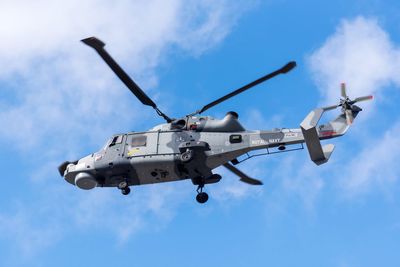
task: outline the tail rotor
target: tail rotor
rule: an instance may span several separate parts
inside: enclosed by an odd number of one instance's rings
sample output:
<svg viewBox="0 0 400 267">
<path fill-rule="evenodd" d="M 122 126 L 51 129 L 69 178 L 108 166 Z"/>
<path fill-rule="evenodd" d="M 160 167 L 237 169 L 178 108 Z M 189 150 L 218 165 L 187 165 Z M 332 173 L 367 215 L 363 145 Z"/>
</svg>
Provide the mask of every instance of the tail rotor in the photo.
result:
<svg viewBox="0 0 400 267">
<path fill-rule="evenodd" d="M 342 111 L 345 116 L 347 125 L 351 125 L 354 120 L 354 118 L 358 113 L 358 112 L 362 111 L 362 109 L 356 105 L 355 104 L 355 103 L 368 100 L 372 100 L 374 96 L 370 95 L 366 96 L 358 97 L 353 100 L 351 100 L 348 96 L 346 91 L 346 87 L 345 83 L 341 83 L 341 97 L 339 105 L 337 105 L 337 107 L 341 107 Z"/>
</svg>

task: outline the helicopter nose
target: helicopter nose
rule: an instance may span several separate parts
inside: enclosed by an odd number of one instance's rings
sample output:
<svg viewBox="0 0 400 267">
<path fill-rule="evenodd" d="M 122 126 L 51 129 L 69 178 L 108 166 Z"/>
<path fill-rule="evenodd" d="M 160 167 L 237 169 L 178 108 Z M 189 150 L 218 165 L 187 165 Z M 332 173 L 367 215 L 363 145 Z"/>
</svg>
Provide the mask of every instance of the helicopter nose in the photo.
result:
<svg viewBox="0 0 400 267">
<path fill-rule="evenodd" d="M 94 168 L 94 161 L 93 154 L 72 162 L 67 161 L 61 164 L 58 169 L 61 176 L 63 176 L 66 181 L 82 189 L 87 190 L 91 189 L 97 186 L 97 181 L 95 177 Z"/>
</svg>

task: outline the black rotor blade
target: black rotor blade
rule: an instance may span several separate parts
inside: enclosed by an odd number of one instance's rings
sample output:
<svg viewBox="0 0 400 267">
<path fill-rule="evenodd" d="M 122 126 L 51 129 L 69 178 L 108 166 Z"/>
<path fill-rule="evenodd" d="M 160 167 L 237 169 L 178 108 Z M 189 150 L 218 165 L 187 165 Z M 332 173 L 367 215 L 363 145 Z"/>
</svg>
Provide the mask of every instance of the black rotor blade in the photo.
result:
<svg viewBox="0 0 400 267">
<path fill-rule="evenodd" d="M 240 181 L 253 185 L 261 185 L 263 184 L 262 181 L 252 178 L 247 175 L 229 163 L 226 163 L 222 165 L 227 168 L 229 170 L 236 175 L 240 177 Z"/>
<path fill-rule="evenodd" d="M 67 161 L 63 162 L 63 163 L 59 165 L 58 170 L 60 175 L 63 176 L 64 176 L 64 173 L 67 167 L 70 163 L 69 161 Z"/>
<path fill-rule="evenodd" d="M 78 162 L 78 160 L 72 162 L 66 161 L 59 165 L 58 170 L 61 176 L 64 176 L 64 173 L 67 168 L 68 165 L 71 164 L 71 163 L 76 165 Z"/>
<path fill-rule="evenodd" d="M 95 37 L 91 37 L 81 40 L 82 42 L 96 50 L 96 51 L 113 71 L 135 96 L 145 105 L 153 107 L 157 112 L 161 116 L 168 122 L 173 121 L 169 117 L 160 111 L 157 106 L 144 92 L 128 75 L 116 62 L 108 53 L 104 48 L 105 44 L 100 40 Z"/>
<path fill-rule="evenodd" d="M 253 87 L 274 77 L 280 74 L 285 74 L 292 70 L 292 69 L 296 67 L 296 63 L 295 61 L 291 61 L 281 68 L 256 80 L 232 92 L 210 103 L 206 105 L 202 108 L 191 115 L 200 114 L 212 107 L 224 101 L 245 91 Z"/>
</svg>

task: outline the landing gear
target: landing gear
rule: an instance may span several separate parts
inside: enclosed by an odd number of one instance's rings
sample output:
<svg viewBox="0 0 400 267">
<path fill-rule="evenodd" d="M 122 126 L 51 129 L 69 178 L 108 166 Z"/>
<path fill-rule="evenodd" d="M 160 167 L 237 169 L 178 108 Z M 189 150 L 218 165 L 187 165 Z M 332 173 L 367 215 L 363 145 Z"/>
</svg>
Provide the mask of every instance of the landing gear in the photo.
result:
<svg viewBox="0 0 400 267">
<path fill-rule="evenodd" d="M 208 198 L 209 198 L 207 193 L 202 191 L 204 186 L 205 185 L 199 185 L 197 191 L 198 193 L 196 197 L 197 202 L 201 203 L 202 204 L 206 202 L 207 202 Z"/>
<path fill-rule="evenodd" d="M 120 189 L 122 194 L 124 195 L 128 195 L 131 191 L 129 187 L 127 182 L 126 181 L 122 181 L 122 182 L 118 184 L 118 189 Z"/>
</svg>

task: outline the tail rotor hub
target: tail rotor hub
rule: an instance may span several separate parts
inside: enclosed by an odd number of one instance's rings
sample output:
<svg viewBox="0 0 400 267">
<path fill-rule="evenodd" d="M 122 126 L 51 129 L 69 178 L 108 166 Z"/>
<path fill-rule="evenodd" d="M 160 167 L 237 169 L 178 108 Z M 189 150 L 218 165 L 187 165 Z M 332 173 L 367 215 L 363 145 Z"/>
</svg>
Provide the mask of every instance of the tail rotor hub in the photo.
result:
<svg viewBox="0 0 400 267">
<path fill-rule="evenodd" d="M 355 115 L 360 111 L 362 110 L 361 108 L 356 105 L 354 105 L 355 103 L 368 100 L 372 100 L 374 96 L 370 95 L 361 97 L 358 97 L 353 100 L 351 100 L 348 96 L 346 91 L 346 87 L 345 83 L 341 83 L 341 97 L 339 101 L 339 104 L 332 106 L 326 107 L 323 109 L 327 110 L 331 110 L 336 108 L 341 107 L 342 112 L 346 118 L 347 124 L 351 124 L 354 119 Z"/>
</svg>

